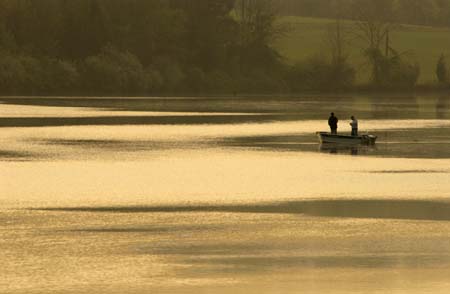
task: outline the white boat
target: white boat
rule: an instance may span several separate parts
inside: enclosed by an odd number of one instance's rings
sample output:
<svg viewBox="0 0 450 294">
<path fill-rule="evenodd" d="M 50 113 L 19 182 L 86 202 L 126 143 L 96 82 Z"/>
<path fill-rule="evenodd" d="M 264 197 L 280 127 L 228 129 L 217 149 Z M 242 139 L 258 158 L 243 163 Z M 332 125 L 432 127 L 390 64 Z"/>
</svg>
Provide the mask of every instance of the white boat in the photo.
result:
<svg viewBox="0 0 450 294">
<path fill-rule="evenodd" d="M 371 135 L 351 136 L 347 135 L 338 135 L 325 132 L 318 132 L 317 134 L 319 138 L 320 143 L 324 144 L 327 143 L 341 144 L 354 145 L 375 145 L 377 138 L 377 136 Z"/>
</svg>

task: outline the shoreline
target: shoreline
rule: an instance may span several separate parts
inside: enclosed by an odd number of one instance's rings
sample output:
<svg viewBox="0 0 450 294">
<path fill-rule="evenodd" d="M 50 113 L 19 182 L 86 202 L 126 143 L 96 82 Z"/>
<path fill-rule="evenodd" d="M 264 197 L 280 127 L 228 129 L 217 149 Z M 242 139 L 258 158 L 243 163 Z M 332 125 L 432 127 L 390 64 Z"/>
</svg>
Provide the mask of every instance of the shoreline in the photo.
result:
<svg viewBox="0 0 450 294">
<path fill-rule="evenodd" d="M 373 90 L 365 88 L 357 88 L 345 91 L 310 91 L 291 93 L 287 92 L 273 93 L 188 93 L 165 93 L 133 94 L 104 94 L 82 93 L 76 93 L 70 94 L 64 93 L 18 94 L 0 94 L 0 99 L 24 99 L 28 98 L 33 99 L 39 98 L 58 99 L 71 99 L 75 98 L 98 99 L 154 99 L 205 98 L 225 98 L 230 99 L 253 98 L 299 98 L 310 97 L 323 98 L 346 97 L 358 95 L 368 96 L 377 95 L 393 97 L 412 97 L 420 95 L 450 95 L 450 88 L 430 88 L 426 86 L 419 86 L 413 90 L 407 91 L 397 90 Z"/>
</svg>

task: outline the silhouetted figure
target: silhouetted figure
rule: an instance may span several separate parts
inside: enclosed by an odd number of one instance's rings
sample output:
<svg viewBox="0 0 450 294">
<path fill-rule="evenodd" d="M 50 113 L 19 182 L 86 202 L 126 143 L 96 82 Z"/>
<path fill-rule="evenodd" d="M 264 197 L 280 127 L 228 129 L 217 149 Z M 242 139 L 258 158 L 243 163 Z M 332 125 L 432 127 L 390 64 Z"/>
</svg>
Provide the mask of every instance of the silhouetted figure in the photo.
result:
<svg viewBox="0 0 450 294">
<path fill-rule="evenodd" d="M 328 121 L 329 127 L 330 125 L 331 133 L 332 134 L 337 134 L 338 122 L 339 121 L 337 117 L 336 117 L 334 113 L 331 113 L 331 115 Z"/>
<path fill-rule="evenodd" d="M 352 129 L 351 135 L 354 136 L 358 136 L 358 120 L 353 116 L 352 115 L 351 120 L 352 120 L 350 124 Z"/>
</svg>

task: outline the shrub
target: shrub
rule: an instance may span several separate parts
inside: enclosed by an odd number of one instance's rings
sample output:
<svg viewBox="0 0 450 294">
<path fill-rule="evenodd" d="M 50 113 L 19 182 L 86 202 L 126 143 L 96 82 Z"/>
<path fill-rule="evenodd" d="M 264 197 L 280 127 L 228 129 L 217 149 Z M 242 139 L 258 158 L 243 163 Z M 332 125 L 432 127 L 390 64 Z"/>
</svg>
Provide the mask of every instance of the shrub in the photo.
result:
<svg viewBox="0 0 450 294">
<path fill-rule="evenodd" d="M 445 84 L 449 83 L 449 78 L 447 65 L 446 61 L 445 56 L 443 53 L 439 58 L 436 67 L 436 75 L 439 83 L 444 85 Z"/>
<path fill-rule="evenodd" d="M 40 94 L 47 91 L 51 86 L 51 81 L 49 77 L 49 74 L 45 67 L 46 67 L 44 62 L 36 58 L 29 56 L 19 56 L 19 59 L 23 66 L 26 72 L 24 81 L 21 87 L 23 92 L 24 91 L 27 93 L 36 94 Z"/>
<path fill-rule="evenodd" d="M 172 63 L 163 68 L 163 74 L 164 82 L 163 87 L 168 91 L 177 91 L 182 89 L 184 85 L 183 83 L 185 80 L 185 75 L 179 65 L 174 63 Z"/>
<path fill-rule="evenodd" d="M 162 88 L 164 83 L 164 79 L 160 72 L 157 70 L 152 68 L 148 68 L 147 70 L 146 68 L 146 72 L 148 80 L 148 90 L 151 92 L 157 92 L 161 91 Z"/>
<path fill-rule="evenodd" d="M 300 63 L 296 64 L 288 70 L 287 76 L 287 80 L 291 90 L 295 92 L 304 91 L 337 91 L 350 88 L 354 85 L 355 75 L 355 70 L 345 59 L 337 62 L 332 62 L 320 56 L 313 56 Z"/>
<path fill-rule="evenodd" d="M 205 76 L 205 88 L 208 92 L 213 93 L 221 93 L 219 94 L 232 93 L 234 90 L 234 83 L 232 79 L 229 75 L 224 72 L 216 70 L 210 73 Z"/>
<path fill-rule="evenodd" d="M 65 92 L 66 91 L 73 91 L 77 89 L 79 85 L 80 76 L 77 67 L 72 63 L 68 61 L 58 60 L 54 59 L 49 61 L 49 67 L 51 74 L 51 80 L 54 85 L 54 89 L 59 92 L 61 91 Z"/>
<path fill-rule="evenodd" d="M 24 67 L 19 58 L 16 57 L 5 52 L 0 52 L 0 90 L 2 94 L 12 94 L 17 92 L 21 87 L 26 79 L 26 71 Z"/>
<path fill-rule="evenodd" d="M 389 72 L 388 79 L 385 80 L 385 88 L 389 89 L 398 90 L 408 90 L 412 89 L 416 86 L 418 79 L 420 75 L 420 66 L 416 63 L 411 63 L 403 61 L 394 64 L 391 68 Z"/>
<path fill-rule="evenodd" d="M 155 58 L 152 67 L 158 70 L 163 78 L 162 90 L 168 92 L 176 92 L 187 88 L 186 81 L 186 76 L 181 67 L 175 60 L 161 56 Z"/>
<path fill-rule="evenodd" d="M 372 65 L 372 86 L 373 86 L 379 89 L 390 90 L 411 90 L 416 86 L 420 73 L 420 66 L 416 63 L 412 63 L 402 59 L 399 54 L 392 50 L 392 56 L 384 56 L 379 49 L 370 49 L 366 51 L 366 55 Z"/>
<path fill-rule="evenodd" d="M 196 93 L 200 93 L 205 91 L 206 76 L 204 72 L 199 68 L 198 67 L 194 67 L 192 68 L 187 70 L 185 79 L 186 87 L 189 92 Z"/>
<path fill-rule="evenodd" d="M 75 65 L 67 61 L 64 61 L 52 58 L 45 58 L 39 59 L 28 57 L 22 57 L 21 59 L 27 73 L 26 78 L 27 78 L 26 82 L 28 91 L 39 94 L 52 94 L 56 93 L 60 94 L 64 94 L 68 92 L 72 92 L 78 88 L 79 84 L 79 79 L 80 77 L 77 69 Z"/>
<path fill-rule="evenodd" d="M 144 69 L 137 57 L 128 52 L 121 52 L 112 47 L 105 47 L 101 53 L 95 56 L 91 56 L 86 58 L 83 64 L 83 80 L 86 87 L 94 92 L 111 93 L 141 93 L 147 91 L 150 85 L 150 75 Z"/>
<path fill-rule="evenodd" d="M 79 77 L 78 72 L 75 66 L 68 62 L 55 59 L 45 58 L 38 59 L 32 56 L 20 55 L 15 55 L 4 52 L 0 54 L 0 86 L 2 93 L 21 94 L 48 94 L 60 92 L 66 92 L 74 89 L 77 85 Z"/>
</svg>

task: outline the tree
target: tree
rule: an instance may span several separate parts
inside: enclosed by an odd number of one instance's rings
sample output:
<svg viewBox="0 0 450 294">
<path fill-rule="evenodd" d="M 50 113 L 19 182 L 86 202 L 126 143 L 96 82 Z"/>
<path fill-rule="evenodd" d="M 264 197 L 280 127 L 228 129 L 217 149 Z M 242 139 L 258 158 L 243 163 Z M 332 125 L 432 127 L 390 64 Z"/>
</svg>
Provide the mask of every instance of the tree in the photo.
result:
<svg viewBox="0 0 450 294">
<path fill-rule="evenodd" d="M 439 83 L 443 85 L 443 84 L 447 84 L 449 81 L 448 70 L 446 62 L 445 56 L 443 53 L 439 58 L 436 67 L 436 75 Z"/>
<path fill-rule="evenodd" d="M 105 93 L 109 94 L 129 92 L 160 91 L 173 92 L 187 90 L 197 91 L 230 88 L 239 89 L 243 84 L 249 91 L 283 87 L 284 64 L 271 43 L 283 32 L 278 24 L 275 4 L 278 0 L 73 0 L 0 0 L 0 52 L 5 54 L 1 61 L 4 71 L 1 78 L 4 91 L 16 91 L 42 93 L 64 91 L 81 94 L 85 91 L 100 94 Z M 67 75 L 67 83 L 59 79 Z M 14 73 L 15 79 L 10 77 L 9 73 Z M 189 72 L 194 75 L 188 78 Z M 193 85 L 187 84 L 194 81 Z"/>
<path fill-rule="evenodd" d="M 338 90 L 352 86 L 355 78 L 356 73 L 353 67 L 349 64 L 348 59 L 347 46 L 345 45 L 349 43 L 348 33 L 345 29 L 342 23 L 341 0 L 334 0 L 334 5 L 336 13 L 335 18 L 335 22 L 329 26 L 326 39 L 327 47 L 330 49 L 331 61 L 328 67 L 330 81 L 329 89 Z"/>
<path fill-rule="evenodd" d="M 185 15 L 184 29 L 186 33 L 182 39 L 187 47 L 186 53 L 188 61 L 195 64 L 205 71 L 211 71 L 226 66 L 229 58 L 232 54 L 233 47 L 237 36 L 236 23 L 231 14 L 234 7 L 234 0 L 175 0 L 171 2 L 171 7 L 181 9 Z"/>
<path fill-rule="evenodd" d="M 355 32 L 358 37 L 367 43 L 367 48 L 374 49 L 381 49 L 383 43 L 386 42 L 385 52 L 388 54 L 390 44 L 389 43 L 389 36 L 391 32 L 398 28 L 397 24 L 394 20 L 394 0 L 379 0 L 375 1 L 371 0 L 360 0 L 354 2 L 353 9 L 355 20 L 356 30 Z"/>
<path fill-rule="evenodd" d="M 394 0 L 359 0 L 355 2 L 353 7 L 356 20 L 355 24 L 356 28 L 355 32 L 358 37 L 365 42 L 364 53 L 370 64 L 372 69 L 372 82 L 375 86 L 384 88 L 392 86 L 395 79 L 389 75 L 391 74 L 399 75 L 399 68 L 409 72 L 404 75 L 409 75 L 413 67 L 409 67 L 402 62 L 400 54 L 391 47 L 390 33 L 398 27 L 394 20 Z"/>
<path fill-rule="evenodd" d="M 239 37 L 240 59 L 241 71 L 247 67 L 260 67 L 270 69 L 277 64 L 279 56 L 271 46 L 276 40 L 285 34 L 288 30 L 287 26 L 277 22 L 278 15 L 274 0 L 237 0 L 235 9 L 237 21 L 239 26 Z"/>
<path fill-rule="evenodd" d="M 88 57 L 83 61 L 83 74 L 84 86 L 89 89 L 94 93 L 99 90 L 104 93 L 141 93 L 146 91 L 149 87 L 150 79 L 137 57 L 128 52 L 122 52 L 113 47 L 108 46 L 102 49 L 101 53 L 97 55 Z"/>
</svg>

